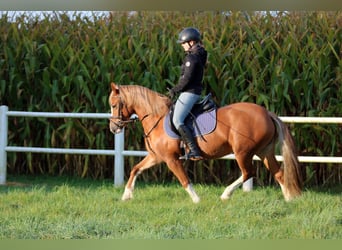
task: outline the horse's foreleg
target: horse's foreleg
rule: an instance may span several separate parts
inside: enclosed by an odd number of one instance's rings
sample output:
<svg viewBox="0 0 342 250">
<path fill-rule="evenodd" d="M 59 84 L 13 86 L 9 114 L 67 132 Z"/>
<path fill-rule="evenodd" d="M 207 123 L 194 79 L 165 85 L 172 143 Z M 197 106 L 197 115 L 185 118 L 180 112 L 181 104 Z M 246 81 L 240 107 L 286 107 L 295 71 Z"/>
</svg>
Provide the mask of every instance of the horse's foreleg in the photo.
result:
<svg viewBox="0 0 342 250">
<path fill-rule="evenodd" d="M 192 200 L 194 203 L 198 203 L 200 200 L 199 196 L 197 194 L 193 188 L 185 171 L 182 165 L 182 162 L 178 159 L 172 159 L 166 162 L 169 168 L 175 176 L 176 176 L 180 183 L 190 196 Z"/>
<path fill-rule="evenodd" d="M 123 201 L 128 200 L 133 198 L 133 192 L 136 180 L 139 175 L 145 170 L 153 166 L 158 163 L 158 162 L 155 157 L 151 156 L 153 155 L 148 154 L 143 160 L 133 167 L 130 173 L 130 176 L 125 187 L 125 190 L 123 194 L 122 199 Z"/>
<path fill-rule="evenodd" d="M 187 191 L 194 203 L 198 203 L 200 202 L 200 198 L 199 197 L 193 188 L 190 182 L 185 189 Z"/>
</svg>

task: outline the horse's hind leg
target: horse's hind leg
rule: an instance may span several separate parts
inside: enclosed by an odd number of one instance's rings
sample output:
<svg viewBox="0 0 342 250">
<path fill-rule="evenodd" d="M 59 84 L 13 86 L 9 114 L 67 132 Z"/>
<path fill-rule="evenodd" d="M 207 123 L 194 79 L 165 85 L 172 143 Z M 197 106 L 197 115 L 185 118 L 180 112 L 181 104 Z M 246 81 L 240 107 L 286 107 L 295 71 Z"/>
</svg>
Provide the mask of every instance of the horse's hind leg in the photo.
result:
<svg viewBox="0 0 342 250">
<path fill-rule="evenodd" d="M 225 189 L 221 196 L 221 200 L 226 200 L 230 198 L 233 192 L 245 182 L 247 181 L 251 181 L 251 179 L 255 174 L 254 167 L 253 169 L 252 159 L 253 155 L 247 154 L 237 154 L 239 155 L 235 155 L 240 169 L 242 173 L 242 175 Z M 249 191 L 252 189 L 246 188 L 245 187 L 244 191 Z"/>
<path fill-rule="evenodd" d="M 275 157 L 273 153 L 270 153 L 264 157 L 260 157 L 268 170 L 269 170 L 279 184 L 281 188 L 284 195 L 286 196 L 284 186 L 283 174 L 284 175 L 283 171 L 280 167 L 280 166 Z"/>
<path fill-rule="evenodd" d="M 249 179 L 244 182 L 243 181 L 243 185 L 242 188 L 244 192 L 248 192 L 252 191 L 253 187 L 253 177 L 250 177 Z"/>
<path fill-rule="evenodd" d="M 229 199 L 232 194 L 235 190 L 236 189 L 243 183 L 243 176 L 241 176 L 231 184 L 228 186 L 226 188 L 220 197 L 222 199 L 220 200 L 225 200 Z"/>
</svg>

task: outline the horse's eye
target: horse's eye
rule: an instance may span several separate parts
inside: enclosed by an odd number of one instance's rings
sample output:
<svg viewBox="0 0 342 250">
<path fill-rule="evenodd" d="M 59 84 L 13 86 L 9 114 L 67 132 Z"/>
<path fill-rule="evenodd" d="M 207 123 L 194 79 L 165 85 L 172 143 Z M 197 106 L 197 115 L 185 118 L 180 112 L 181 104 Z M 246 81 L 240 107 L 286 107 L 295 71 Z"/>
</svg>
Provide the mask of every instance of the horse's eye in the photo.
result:
<svg viewBox="0 0 342 250">
<path fill-rule="evenodd" d="M 113 105 L 111 106 L 113 110 L 114 109 L 116 108 L 116 105 Z"/>
</svg>

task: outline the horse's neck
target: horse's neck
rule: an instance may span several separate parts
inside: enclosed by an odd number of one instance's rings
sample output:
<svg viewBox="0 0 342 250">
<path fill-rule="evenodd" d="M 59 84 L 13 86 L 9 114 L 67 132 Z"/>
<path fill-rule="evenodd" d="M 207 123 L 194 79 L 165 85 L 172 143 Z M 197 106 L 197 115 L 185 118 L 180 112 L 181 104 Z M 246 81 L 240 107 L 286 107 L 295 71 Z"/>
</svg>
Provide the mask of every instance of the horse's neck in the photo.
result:
<svg viewBox="0 0 342 250">
<path fill-rule="evenodd" d="M 149 116 L 149 118 L 154 117 L 157 119 L 164 116 L 167 112 L 168 111 L 167 104 L 165 104 L 165 100 L 159 96 L 155 95 L 151 92 L 146 92 L 143 89 L 140 94 L 139 89 L 127 89 L 126 98 L 127 96 L 127 103 L 126 103 L 134 113 L 138 115 L 139 119 L 141 119 L 144 117 Z"/>
<path fill-rule="evenodd" d="M 130 98 L 128 99 L 126 99 L 126 104 L 128 108 L 131 112 L 135 114 L 141 119 L 146 116 L 153 112 L 148 109 L 149 106 L 146 101 L 144 97 L 137 95 L 133 95 L 128 97 Z"/>
</svg>

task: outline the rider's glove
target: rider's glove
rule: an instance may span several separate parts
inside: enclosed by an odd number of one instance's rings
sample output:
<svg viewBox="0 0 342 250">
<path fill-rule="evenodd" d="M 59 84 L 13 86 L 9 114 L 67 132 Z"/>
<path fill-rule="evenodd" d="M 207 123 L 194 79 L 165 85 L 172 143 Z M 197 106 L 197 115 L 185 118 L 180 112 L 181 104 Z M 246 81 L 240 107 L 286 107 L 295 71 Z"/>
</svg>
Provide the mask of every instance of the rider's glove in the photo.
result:
<svg viewBox="0 0 342 250">
<path fill-rule="evenodd" d="M 173 99 L 175 97 L 176 93 L 173 89 L 169 89 L 169 94 L 168 94 L 171 99 Z"/>
</svg>

